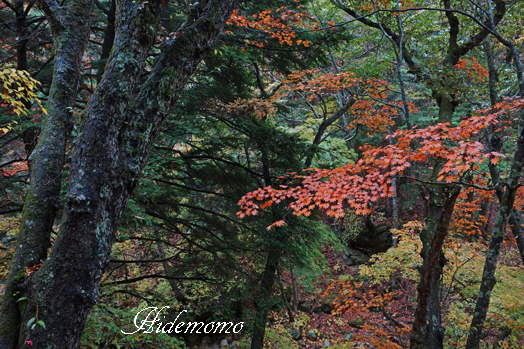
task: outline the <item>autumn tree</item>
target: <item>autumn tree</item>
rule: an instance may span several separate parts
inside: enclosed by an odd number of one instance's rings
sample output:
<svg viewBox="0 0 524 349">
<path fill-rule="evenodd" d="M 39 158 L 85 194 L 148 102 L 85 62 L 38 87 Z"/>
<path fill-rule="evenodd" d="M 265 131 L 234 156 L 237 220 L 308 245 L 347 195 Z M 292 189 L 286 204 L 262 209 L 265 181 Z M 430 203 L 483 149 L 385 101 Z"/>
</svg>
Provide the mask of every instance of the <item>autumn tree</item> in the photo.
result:
<svg viewBox="0 0 524 349">
<path fill-rule="evenodd" d="M 297 214 L 309 214 L 314 207 L 327 210 L 328 214 L 339 216 L 343 214 L 344 200 L 348 200 L 352 208 L 358 213 L 365 214 L 370 211 L 369 203 L 391 194 L 390 181 L 405 169 L 400 161 L 394 160 L 398 154 L 393 149 L 406 146 L 417 148 L 419 141 L 426 154 L 419 159 L 432 164 L 426 178 L 422 178 L 423 172 L 414 172 L 410 175 L 422 182 L 426 198 L 426 225 L 421 237 L 423 244 L 422 255 L 425 261 L 422 267 L 417 310 L 411 338 L 411 348 L 442 348 L 443 334 L 440 311 L 440 277 L 444 261 L 442 251 L 442 245 L 448 231 L 457 198 L 463 185 L 468 186 L 461 180 L 457 181 L 444 174 L 459 165 L 454 171 L 462 174 L 473 169 L 472 164 L 458 165 L 464 159 L 458 158 L 449 163 L 448 155 L 433 150 L 441 148 L 417 130 L 420 138 L 415 142 L 414 137 L 407 143 L 405 138 L 398 138 L 399 145 L 391 145 L 389 154 L 369 148 L 362 154 L 368 159 L 375 159 L 380 153 L 379 160 L 371 160 L 367 168 L 365 158 L 353 165 L 348 165 L 334 172 L 320 170 L 309 176 L 301 177 L 301 184 L 297 187 L 278 189 L 265 188 L 246 196 L 241 202 L 244 208 L 240 215 L 257 213 L 257 206 L 250 206 L 251 199 L 269 199 L 263 206 L 284 201 L 290 198 L 294 201 L 289 207 Z M 477 13 L 471 13 L 455 8 L 452 2 L 445 1 L 443 8 L 416 7 L 416 4 L 408 4 L 413 8 L 403 7 L 390 8 L 388 2 L 349 5 L 339 2 L 332 2 L 349 15 L 366 26 L 379 30 L 397 46 L 397 50 L 408 67 L 408 71 L 426 84 L 438 106 L 438 128 L 452 123 L 455 111 L 461 103 L 461 90 L 456 87 L 457 70 L 471 70 L 466 65 L 465 56 L 478 46 L 490 34 L 496 35 L 495 28 L 505 15 L 506 1 L 496 1 L 491 18 L 476 17 Z M 444 56 L 432 64 L 438 66 L 428 69 L 420 65 L 421 56 L 416 58 L 418 51 L 410 49 L 404 39 L 404 29 L 401 20 L 396 21 L 392 14 L 398 17 L 409 11 L 421 11 L 433 17 L 440 12 L 447 22 L 448 28 L 447 46 Z M 476 29 L 468 32 L 468 39 L 460 41 L 458 35 L 462 21 L 473 21 Z M 497 121 L 493 118 L 483 123 L 482 129 L 487 129 L 491 122 Z M 484 149 L 483 145 L 477 142 L 473 149 Z M 429 137 L 434 131 L 419 130 Z M 474 150 L 468 150 L 464 156 L 472 155 Z M 455 141 L 469 137 L 463 134 Z M 472 124 L 461 126 L 466 131 Z M 398 167 L 388 172 L 389 165 Z M 480 68 L 481 73 L 487 75 L 485 68 Z M 442 136 L 433 135 L 435 140 L 440 140 Z M 466 146 L 467 142 L 462 142 L 461 146 Z M 430 150 L 426 146 L 436 148 Z"/>
<path fill-rule="evenodd" d="M 478 19 L 464 11 L 456 9 L 451 1 L 443 1 L 444 7 L 431 10 L 421 6 L 419 10 L 425 10 L 444 12 L 448 27 L 448 42 L 444 50 L 445 54 L 440 59 L 440 65 L 438 70 L 428 71 L 414 59 L 416 52 L 410 49 L 404 39 L 402 28 L 391 27 L 386 23 L 381 23 L 380 14 L 396 13 L 398 17 L 402 15 L 401 8 L 389 8 L 389 3 L 373 3 L 373 7 L 367 9 L 349 6 L 337 1 L 332 1 L 340 9 L 367 26 L 381 30 L 396 43 L 409 70 L 425 83 L 431 91 L 434 99 L 438 106 L 438 123 L 451 123 L 453 115 L 460 102 L 459 91 L 455 86 L 455 67 L 463 57 L 480 44 L 500 22 L 506 13 L 506 1 L 495 1 L 494 11 L 491 19 L 485 18 Z M 446 233 L 456 197 L 454 189 L 444 186 L 435 186 L 430 188 L 427 203 L 426 227 L 421 234 L 423 245 L 422 253 L 424 261 L 421 271 L 421 282 L 418 290 L 419 294 L 418 305 L 411 340 L 411 348 L 437 348 L 442 347 L 443 333 L 441 326 L 439 277 L 441 273 L 443 262 L 443 256 L 441 250 L 441 244 L 438 240 L 439 232 Z M 468 21 L 473 19 L 478 29 L 468 34 L 468 38 L 464 40 L 459 40 L 459 32 L 461 28 L 461 21 Z M 437 158 L 433 168 L 433 173 L 429 179 L 430 183 L 436 181 L 442 165 Z M 368 15 L 360 11 L 369 11 L 376 16 L 376 19 Z M 414 11 L 408 7 L 404 8 L 408 11 Z"/>
</svg>

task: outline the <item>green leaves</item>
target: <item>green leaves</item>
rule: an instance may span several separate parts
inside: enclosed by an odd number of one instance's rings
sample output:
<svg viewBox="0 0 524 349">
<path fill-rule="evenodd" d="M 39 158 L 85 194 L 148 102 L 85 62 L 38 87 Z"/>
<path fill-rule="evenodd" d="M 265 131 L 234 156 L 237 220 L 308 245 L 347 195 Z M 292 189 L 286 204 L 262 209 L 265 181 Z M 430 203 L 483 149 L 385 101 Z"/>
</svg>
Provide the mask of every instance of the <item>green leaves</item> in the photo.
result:
<svg viewBox="0 0 524 349">
<path fill-rule="evenodd" d="M 45 329 L 46 327 L 44 321 L 40 320 L 37 321 L 36 317 L 32 317 L 27 323 L 26 327 L 32 329 L 30 330 L 34 330 L 37 324 L 38 325 L 39 325 Z M 36 320 L 36 324 L 35 322 Z"/>
</svg>

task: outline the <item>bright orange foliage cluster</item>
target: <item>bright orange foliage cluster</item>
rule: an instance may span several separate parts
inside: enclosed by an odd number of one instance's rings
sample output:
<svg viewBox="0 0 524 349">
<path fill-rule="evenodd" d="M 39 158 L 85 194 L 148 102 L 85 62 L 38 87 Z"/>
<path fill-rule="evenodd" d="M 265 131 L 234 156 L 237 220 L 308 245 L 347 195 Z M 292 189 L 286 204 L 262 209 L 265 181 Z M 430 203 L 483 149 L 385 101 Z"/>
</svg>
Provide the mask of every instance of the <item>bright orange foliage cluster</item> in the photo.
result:
<svg viewBox="0 0 524 349">
<path fill-rule="evenodd" d="M 12 164 L 8 166 L 6 166 L 0 169 L 0 176 L 7 177 L 16 175 L 22 172 L 27 172 L 28 170 L 27 162 L 25 161 L 20 161 Z"/>
<path fill-rule="evenodd" d="M 524 107 L 524 100 L 502 102 L 494 107 L 497 112 L 483 116 L 476 116 L 462 121 L 459 126 L 453 127 L 447 123 L 442 123 L 422 129 L 416 129 L 409 131 L 399 131 L 390 136 L 397 139 L 397 144 L 379 147 L 364 146 L 362 156 L 359 161 L 332 170 L 322 169 L 313 169 L 311 174 L 299 176 L 292 172 L 290 176 L 300 180 L 300 184 L 293 187 L 282 185 L 277 189 L 270 187 L 261 188 L 245 195 L 239 202 L 241 209 L 237 214 L 240 218 L 250 215 L 256 215 L 260 209 L 285 201 L 289 201 L 288 208 L 296 215 L 309 216 L 315 208 L 323 210 L 328 216 L 340 217 L 344 216 L 344 208 L 348 205 L 358 214 L 364 215 L 371 213 L 373 204 L 383 197 L 391 197 L 394 193 L 390 182 L 394 176 L 409 175 L 406 171 L 415 161 L 428 164 L 430 160 L 437 159 L 443 164 L 437 179 L 442 184 L 461 181 L 463 176 L 479 169 L 479 165 L 487 158 L 495 164 L 502 155 L 495 152 L 487 152 L 481 143 L 471 138 L 489 127 L 498 126 L 500 115 L 508 109 L 515 109 Z M 424 180 L 410 177 L 414 180 Z"/>
<path fill-rule="evenodd" d="M 489 72 L 481 65 L 478 62 L 474 57 L 460 59 L 458 63 L 454 66 L 456 70 L 461 70 L 465 72 L 470 79 L 479 81 L 480 82 L 485 82 L 489 77 Z"/>
<path fill-rule="evenodd" d="M 281 81 L 283 85 L 281 89 L 275 95 L 272 99 L 277 99 L 287 94 L 294 92 L 304 93 L 308 96 L 308 100 L 313 100 L 317 95 L 332 94 L 340 90 L 347 88 L 353 88 L 359 81 L 359 79 L 354 78 L 354 74 L 350 72 L 332 73 L 323 73 L 319 68 L 306 70 L 295 73 L 289 74 L 286 78 Z"/>
<path fill-rule="evenodd" d="M 488 202 L 494 198 L 494 191 L 482 190 L 475 189 L 474 187 L 468 187 L 460 193 L 455 206 L 451 222 L 450 223 L 450 230 L 467 235 L 481 236 L 480 228 L 488 221 L 487 217 L 479 214 L 480 209 L 482 202 Z M 478 178 L 473 183 L 485 188 L 488 184 L 486 179 L 482 178 Z"/>
<path fill-rule="evenodd" d="M 336 289 L 340 289 L 343 291 L 336 292 L 336 299 L 329 304 L 335 309 L 332 314 L 340 314 L 349 311 L 352 313 L 359 313 L 368 310 L 369 308 L 376 307 L 382 309 L 391 302 L 396 293 L 387 293 L 377 294 L 371 289 L 363 293 L 360 289 L 364 286 L 360 283 L 354 283 L 349 279 L 344 281 L 336 280 L 328 286 L 324 293 L 324 297 L 329 295 Z M 353 296 L 358 295 L 358 298 Z"/>
<path fill-rule="evenodd" d="M 319 29 L 318 24 L 312 25 L 309 23 L 313 18 L 298 6 L 295 10 L 289 10 L 286 6 L 282 6 L 275 11 L 265 10 L 258 14 L 253 14 L 250 18 L 240 14 L 238 10 L 233 11 L 233 13 L 227 24 L 265 32 L 272 38 L 278 40 L 281 45 L 286 44 L 292 47 L 293 43 L 300 45 L 309 46 L 309 42 L 305 40 L 296 40 L 296 28 L 301 27 L 305 29 Z M 267 41 L 251 41 L 245 45 L 250 44 L 262 48 Z M 333 28 L 334 22 L 329 24 Z M 227 31 L 228 35 L 231 32 Z"/>
</svg>

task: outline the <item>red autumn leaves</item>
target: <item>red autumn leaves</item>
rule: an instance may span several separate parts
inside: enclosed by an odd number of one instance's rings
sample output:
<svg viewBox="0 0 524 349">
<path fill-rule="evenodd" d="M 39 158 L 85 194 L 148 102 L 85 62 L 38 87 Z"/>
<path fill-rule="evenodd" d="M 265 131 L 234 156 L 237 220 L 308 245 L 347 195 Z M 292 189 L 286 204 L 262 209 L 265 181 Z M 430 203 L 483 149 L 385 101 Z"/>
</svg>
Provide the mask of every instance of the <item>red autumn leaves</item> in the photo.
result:
<svg viewBox="0 0 524 349">
<path fill-rule="evenodd" d="M 298 185 L 292 187 L 281 185 L 277 188 L 265 187 L 246 194 L 239 202 L 241 209 L 237 214 L 240 218 L 257 214 L 259 210 L 284 201 L 293 214 L 309 216 L 314 209 L 320 209 L 330 216 L 339 217 L 344 216 L 344 208 L 350 207 L 357 214 L 363 215 L 371 213 L 373 204 L 381 198 L 393 196 L 391 181 L 395 176 L 407 176 L 413 180 L 424 181 L 424 178 L 411 177 L 409 170 L 415 162 L 429 167 L 432 160 L 438 160 L 442 165 L 437 181 L 443 184 L 452 182 L 459 183 L 465 175 L 476 175 L 483 172 L 480 166 L 487 159 L 495 165 L 503 154 L 487 151 L 480 141 L 481 132 L 491 127 L 499 129 L 499 116 L 509 109 L 515 109 L 524 107 L 524 99 L 500 103 L 492 109 L 498 111 L 481 116 L 471 117 L 461 122 L 459 126 L 453 127 L 446 123 L 409 131 L 398 131 L 389 137 L 396 139 L 396 144 L 379 147 L 364 146 L 362 155 L 358 161 L 332 170 L 324 169 L 307 169 L 311 172 L 306 175 L 287 174 L 287 176 L 299 181 Z M 277 221 L 267 228 L 284 225 L 284 221 Z"/>
</svg>

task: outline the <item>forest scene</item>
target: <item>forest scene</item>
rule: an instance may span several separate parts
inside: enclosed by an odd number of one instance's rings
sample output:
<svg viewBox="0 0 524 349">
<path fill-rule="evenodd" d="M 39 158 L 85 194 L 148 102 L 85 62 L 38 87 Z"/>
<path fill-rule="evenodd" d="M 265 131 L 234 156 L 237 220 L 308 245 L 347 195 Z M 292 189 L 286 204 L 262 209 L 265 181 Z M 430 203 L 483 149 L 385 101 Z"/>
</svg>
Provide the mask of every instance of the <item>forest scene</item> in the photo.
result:
<svg viewBox="0 0 524 349">
<path fill-rule="evenodd" d="M 524 349 L 524 0 L 199 0 L 0 0 L 0 349 L 106 348 L 257 349 L 269 348 L 398 349 Z"/>
</svg>

